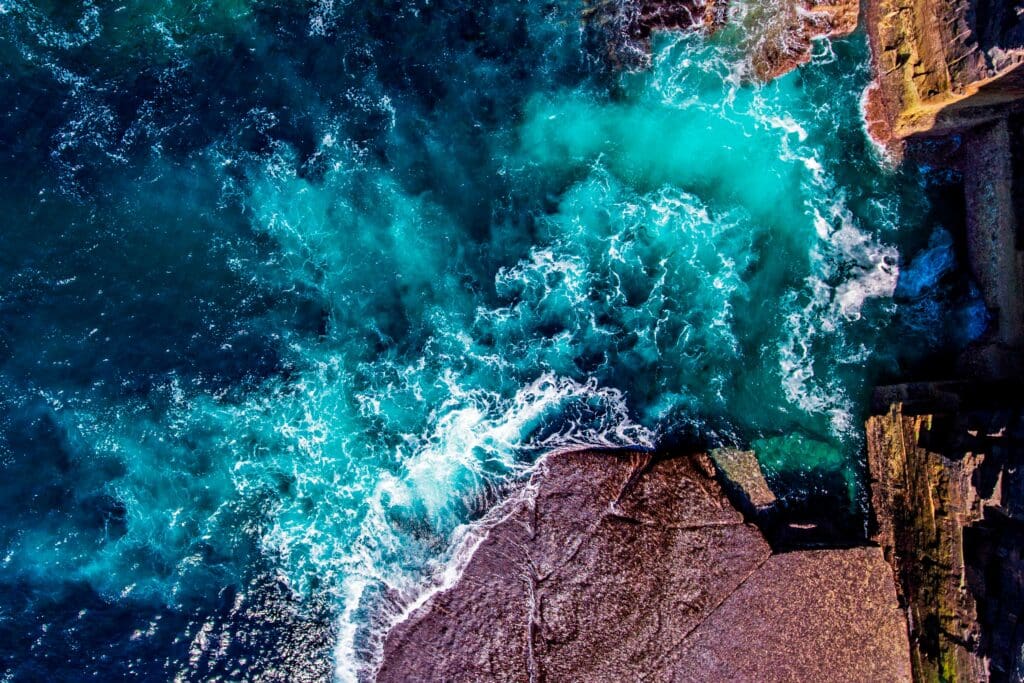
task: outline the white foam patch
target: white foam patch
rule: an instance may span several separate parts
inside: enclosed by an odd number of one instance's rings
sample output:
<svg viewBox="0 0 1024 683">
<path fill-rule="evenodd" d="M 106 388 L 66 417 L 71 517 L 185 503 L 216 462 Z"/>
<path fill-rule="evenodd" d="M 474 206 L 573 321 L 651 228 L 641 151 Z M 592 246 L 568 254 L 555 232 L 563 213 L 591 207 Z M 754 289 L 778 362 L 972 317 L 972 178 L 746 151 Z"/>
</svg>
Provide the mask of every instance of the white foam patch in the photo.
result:
<svg viewBox="0 0 1024 683">
<path fill-rule="evenodd" d="M 742 56 L 733 45 L 714 44 L 702 38 L 686 36 L 665 43 L 655 62 L 652 86 L 666 105 L 683 108 L 708 105 L 698 100 L 697 74 L 690 69 L 659 69 L 659 62 L 669 64 L 679 61 L 673 54 L 682 47 L 704 53 L 706 68 L 719 75 L 723 90 L 720 100 L 707 111 L 709 116 L 745 117 L 755 125 L 780 132 L 780 159 L 801 165 L 806 170 L 803 195 L 808 198 L 808 214 L 818 240 L 810 244 L 808 254 L 812 267 L 802 291 L 792 292 L 782 305 L 787 311 L 783 326 L 785 333 L 777 348 L 780 378 L 785 399 L 804 413 L 827 415 L 836 434 L 847 434 L 854 427 L 850 400 L 843 385 L 830 369 L 815 367 L 829 351 L 841 354 L 848 326 L 860 320 L 864 306 L 873 299 L 891 299 L 899 278 L 898 251 L 878 239 L 879 228 L 871 232 L 860 225 L 848 208 L 842 191 L 821 160 L 821 152 L 808 144 L 809 133 L 805 125 L 782 107 L 767 87 L 755 90 L 747 105 L 738 111 L 738 86 L 747 72 Z M 836 61 L 830 40 L 815 41 L 812 62 L 818 66 Z M 866 355 L 865 349 L 850 349 L 841 364 Z M 732 10 L 740 21 L 753 8 L 742 3 Z"/>
<path fill-rule="evenodd" d="M 858 227 L 841 194 L 828 176 L 819 171 L 812 176 L 818 187 L 814 196 L 832 198 L 826 206 L 811 208 L 815 230 L 819 241 L 810 248 L 811 263 L 816 271 L 805 280 L 808 293 L 805 304 L 787 316 L 788 335 L 779 346 L 780 371 L 787 400 L 806 412 L 828 414 L 836 435 L 847 434 L 855 426 L 845 388 L 832 377 L 815 377 L 815 344 L 843 344 L 845 324 L 860 320 L 865 302 L 875 298 L 892 298 L 899 278 L 898 251 Z M 821 165 L 815 162 L 814 169 L 820 169 Z M 796 304 L 796 296 L 790 303 Z"/>
</svg>

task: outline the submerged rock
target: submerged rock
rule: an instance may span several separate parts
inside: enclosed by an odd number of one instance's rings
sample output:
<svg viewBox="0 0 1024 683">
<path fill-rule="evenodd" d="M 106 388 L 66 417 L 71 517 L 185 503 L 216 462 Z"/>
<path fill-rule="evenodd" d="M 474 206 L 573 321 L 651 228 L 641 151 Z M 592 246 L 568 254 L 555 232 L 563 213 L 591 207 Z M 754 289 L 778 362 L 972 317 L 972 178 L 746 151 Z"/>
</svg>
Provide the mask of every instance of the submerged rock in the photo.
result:
<svg viewBox="0 0 1024 683">
<path fill-rule="evenodd" d="M 731 680 L 910 680 L 908 644 L 891 574 L 878 549 L 817 550 L 774 555 L 758 528 L 744 522 L 715 480 L 712 464 L 704 455 L 656 458 L 646 453 L 580 452 L 548 456 L 526 487 L 488 517 L 488 530 L 455 586 L 432 597 L 387 635 L 378 681 L 617 681 L 642 679 L 664 681 Z"/>
</svg>

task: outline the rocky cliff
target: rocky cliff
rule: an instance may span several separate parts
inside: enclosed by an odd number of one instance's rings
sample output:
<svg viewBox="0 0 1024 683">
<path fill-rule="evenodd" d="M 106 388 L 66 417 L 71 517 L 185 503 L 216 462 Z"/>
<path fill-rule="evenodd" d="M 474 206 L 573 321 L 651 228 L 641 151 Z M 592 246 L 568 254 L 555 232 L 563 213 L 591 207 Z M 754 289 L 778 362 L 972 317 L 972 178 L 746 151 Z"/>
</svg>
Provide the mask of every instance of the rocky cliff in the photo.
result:
<svg viewBox="0 0 1024 683">
<path fill-rule="evenodd" d="M 870 131 L 876 139 L 886 144 L 918 134 L 939 135 L 963 130 L 1005 117 L 1008 107 L 1016 106 L 1024 95 L 1024 13 L 1016 0 L 864 0 L 864 9 L 875 74 L 875 84 L 868 92 L 866 114 Z"/>
<path fill-rule="evenodd" d="M 975 380 L 990 381 L 1024 377 L 1024 199 L 1024 7 L 1016 0 L 864 0 L 867 33 L 871 47 L 874 81 L 866 93 L 865 115 L 868 132 L 898 160 L 906 151 L 931 165 L 949 167 L 961 180 L 963 216 L 949 216 L 950 225 L 962 224 L 969 270 L 993 319 L 984 338 L 963 356 L 956 376 Z"/>
<path fill-rule="evenodd" d="M 1007 397 L 1008 388 L 957 383 L 892 387 L 879 390 L 884 411 L 867 421 L 867 439 L 875 526 L 873 536 L 898 575 L 900 596 L 907 609 L 916 681 L 1007 681 L 1024 679 L 1024 624 L 1020 623 L 1024 608 L 1024 420 L 1019 401 Z"/>
<path fill-rule="evenodd" d="M 527 486 L 489 517 L 487 533 L 455 586 L 433 597 L 388 634 L 378 681 L 663 681 L 760 680 L 901 681 L 911 679 L 907 637 L 890 570 L 878 548 L 821 549 L 777 554 L 726 498 L 709 459 L 702 455 L 659 458 L 646 453 L 581 452 L 548 456 Z M 756 476 L 741 456 L 728 460 L 748 475 Z M 771 505 L 761 488 L 752 498 Z"/>
<path fill-rule="evenodd" d="M 957 367 L 935 368 L 945 382 L 879 388 L 866 429 L 876 541 L 893 567 L 908 617 L 915 681 L 1024 681 L 1024 627 L 1019 626 L 1024 598 L 1024 562 L 1021 555 L 1024 538 L 1024 487 L 1021 482 L 1024 448 L 1019 382 L 1024 375 L 1024 252 L 1020 217 L 1024 215 L 1024 116 L 1024 7 L 1012 0 L 864 0 L 875 78 L 865 100 L 868 132 L 899 158 L 904 151 L 921 156 L 930 164 L 948 167 L 961 181 L 963 216 L 949 216 L 950 225 L 962 225 L 968 267 L 990 313 L 990 326 L 984 336 L 964 352 Z"/>
<path fill-rule="evenodd" d="M 968 264 L 993 319 L 985 339 L 964 356 L 962 373 L 970 378 L 990 380 L 1024 376 L 1024 242 L 1020 217 L 1024 215 L 1024 167 L 1021 156 L 1024 151 L 1024 118 L 1010 116 L 965 131 L 956 157 L 963 184 L 965 212 L 964 219 Z"/>
</svg>

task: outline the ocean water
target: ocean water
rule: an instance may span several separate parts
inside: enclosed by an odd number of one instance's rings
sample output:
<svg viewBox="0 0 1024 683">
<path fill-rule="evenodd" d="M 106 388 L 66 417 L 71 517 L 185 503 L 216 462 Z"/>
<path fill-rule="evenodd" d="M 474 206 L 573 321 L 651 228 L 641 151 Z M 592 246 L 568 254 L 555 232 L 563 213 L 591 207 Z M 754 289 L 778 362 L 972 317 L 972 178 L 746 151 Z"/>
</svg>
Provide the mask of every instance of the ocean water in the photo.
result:
<svg viewBox="0 0 1024 683">
<path fill-rule="evenodd" d="M 291 0 L 0 0 L 0 518 L 0 662 L 4 680 L 322 680 L 356 680 L 372 673 L 382 630 L 431 586 L 452 578 L 453 552 L 472 524 L 546 451 L 583 446 L 752 445 L 791 508 L 834 505 L 856 524 L 863 506 L 861 423 L 871 385 L 981 335 L 988 317 L 959 265 L 955 206 L 942 202 L 956 178 L 913 165 L 892 169 L 864 135 L 859 102 L 868 78 L 865 39 L 816 43 L 812 63 L 766 86 L 750 83 L 741 34 L 656 35 L 649 69 L 622 73 L 609 66 L 609 36 L 582 22 L 579 2 Z"/>
</svg>

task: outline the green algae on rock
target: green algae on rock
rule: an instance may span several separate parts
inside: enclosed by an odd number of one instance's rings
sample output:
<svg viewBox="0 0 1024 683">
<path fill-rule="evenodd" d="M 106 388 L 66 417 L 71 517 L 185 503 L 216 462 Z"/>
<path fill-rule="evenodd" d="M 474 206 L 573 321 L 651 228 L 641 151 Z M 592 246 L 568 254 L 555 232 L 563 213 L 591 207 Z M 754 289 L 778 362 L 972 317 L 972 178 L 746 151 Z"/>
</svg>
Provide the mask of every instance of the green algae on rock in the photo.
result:
<svg viewBox="0 0 1024 683">
<path fill-rule="evenodd" d="M 1017 624 L 1023 592 L 1021 544 L 1024 539 L 1024 491 L 1018 471 L 1024 464 L 1024 423 L 1018 396 L 1010 399 L 1006 387 L 962 383 L 939 386 L 940 394 L 957 396 L 957 404 L 928 402 L 927 395 L 935 391 L 927 384 L 912 388 L 918 398 L 913 405 L 894 403 L 866 424 L 874 517 L 873 538 L 882 548 L 896 573 L 900 594 L 907 608 L 915 681 L 955 681 L 1014 680 L 1024 669 L 1020 646 L 1024 643 Z"/>
</svg>

